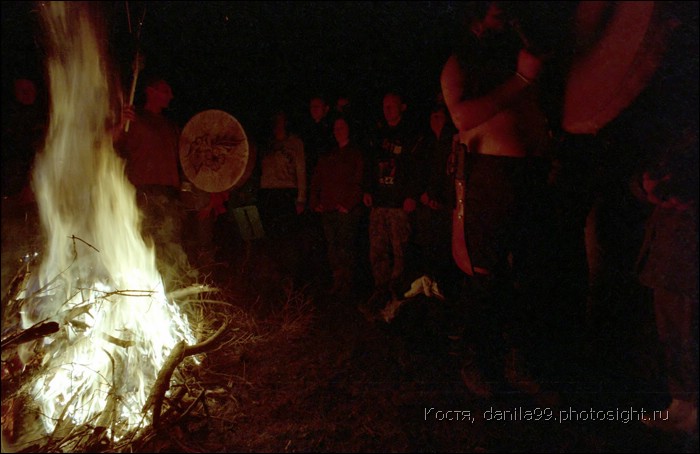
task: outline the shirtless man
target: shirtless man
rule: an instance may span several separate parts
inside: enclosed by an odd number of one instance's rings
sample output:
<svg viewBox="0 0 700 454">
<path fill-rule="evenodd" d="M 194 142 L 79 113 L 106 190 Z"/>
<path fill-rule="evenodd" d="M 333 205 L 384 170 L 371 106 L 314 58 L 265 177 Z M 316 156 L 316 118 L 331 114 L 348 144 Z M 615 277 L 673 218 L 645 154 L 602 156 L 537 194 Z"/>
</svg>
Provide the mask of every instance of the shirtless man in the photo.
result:
<svg viewBox="0 0 700 454">
<path fill-rule="evenodd" d="M 540 387 L 526 369 L 523 355 L 528 346 L 527 331 L 531 327 L 528 290 L 532 288 L 530 272 L 538 266 L 531 260 L 538 255 L 534 249 L 541 231 L 537 216 L 543 212 L 538 205 L 540 191 L 545 187 L 549 163 L 543 158 L 549 135 L 546 118 L 538 104 L 536 80 L 542 68 L 542 59 L 524 48 L 523 39 L 510 24 L 498 2 L 473 2 L 476 8 L 467 24 L 468 32 L 463 44 L 445 63 L 441 76 L 443 96 L 459 135 L 462 152 L 456 174 L 457 202 L 453 227 L 453 254 L 457 263 L 467 275 L 467 293 L 464 297 L 466 334 L 462 377 L 469 390 L 482 397 L 490 397 L 494 385 L 504 376 L 511 387 L 529 394 L 539 393 Z"/>
<path fill-rule="evenodd" d="M 547 137 L 548 131 L 546 119 L 538 104 L 536 89 L 533 85 L 542 67 L 542 60 L 525 49 L 519 49 L 516 70 L 508 68 L 485 68 L 492 73 L 502 72 L 502 81 L 490 91 L 479 93 L 479 88 L 485 84 L 480 78 L 485 71 L 480 68 L 465 67 L 459 55 L 452 55 L 445 64 L 441 76 L 443 96 L 455 125 L 458 129 L 461 143 L 467 146 L 470 152 L 497 156 L 522 157 L 538 155 L 542 152 L 538 147 Z M 504 14 L 497 2 L 491 2 L 484 18 L 472 24 L 471 30 L 473 34 L 472 43 L 478 45 L 480 39 L 496 41 L 498 34 L 506 34 L 506 23 Z M 493 60 L 502 60 L 502 56 L 494 56 Z M 475 57 L 468 54 L 465 58 Z"/>
</svg>

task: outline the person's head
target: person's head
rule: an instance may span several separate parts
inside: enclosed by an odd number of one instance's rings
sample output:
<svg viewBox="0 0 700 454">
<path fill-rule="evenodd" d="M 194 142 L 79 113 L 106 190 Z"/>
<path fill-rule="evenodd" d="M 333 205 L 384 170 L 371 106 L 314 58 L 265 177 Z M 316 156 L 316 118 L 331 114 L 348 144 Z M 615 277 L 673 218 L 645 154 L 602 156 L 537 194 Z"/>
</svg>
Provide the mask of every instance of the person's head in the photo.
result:
<svg viewBox="0 0 700 454">
<path fill-rule="evenodd" d="M 278 111 L 273 114 L 271 120 L 271 125 L 273 138 L 277 140 L 283 140 L 287 137 L 288 131 L 288 119 L 286 113 L 283 111 Z"/>
<path fill-rule="evenodd" d="M 310 99 L 309 105 L 309 109 L 310 115 L 314 122 L 317 123 L 321 121 L 329 112 L 329 106 L 326 100 L 321 96 L 315 96 Z"/>
<path fill-rule="evenodd" d="M 465 24 L 469 30 L 478 37 L 482 37 L 484 34 L 495 33 L 499 33 L 504 31 L 508 21 L 504 12 L 502 2 L 490 1 L 477 1 L 470 3 L 466 12 L 465 19 Z"/>
<path fill-rule="evenodd" d="M 161 78 L 153 78 L 147 82 L 145 89 L 146 99 L 145 109 L 157 113 L 158 113 L 167 108 L 168 108 L 170 103 L 173 98 L 173 92 L 168 82 Z"/>
<path fill-rule="evenodd" d="M 396 126 L 401 121 L 403 114 L 407 107 L 402 98 L 398 93 L 392 92 L 385 93 L 383 100 L 383 108 L 384 118 L 389 126 Z"/>
<path fill-rule="evenodd" d="M 654 192 L 662 200 L 677 203 L 697 203 L 699 142 L 697 127 L 680 128 L 665 146 L 653 164 L 648 166 L 647 171 L 653 178 L 660 181 Z"/>
<path fill-rule="evenodd" d="M 350 140 L 350 127 L 349 123 L 345 117 L 339 116 L 334 120 L 333 127 L 333 133 L 336 140 L 339 146 L 342 147 L 346 145 Z"/>
<path fill-rule="evenodd" d="M 515 16 L 516 11 L 514 7 L 515 2 L 468 2 L 467 11 L 464 22 L 464 28 L 456 44 L 455 52 L 460 64 L 469 66 L 476 64 L 494 68 L 509 67 L 515 63 L 519 51 L 525 44 L 521 35 L 517 30 Z M 488 90 L 483 87 L 490 86 L 489 80 L 481 80 L 482 90 Z"/>
<path fill-rule="evenodd" d="M 336 102 L 335 108 L 336 112 L 341 113 L 343 113 L 346 108 L 350 105 L 350 98 L 344 95 L 341 95 L 337 97 Z"/>
<path fill-rule="evenodd" d="M 37 89 L 35 84 L 32 80 L 21 78 L 15 80 L 14 85 L 14 94 L 15 98 L 20 104 L 25 105 L 32 105 L 35 103 L 37 96 Z"/>
<path fill-rule="evenodd" d="M 448 121 L 448 113 L 446 108 L 444 104 L 437 104 L 431 109 L 430 118 L 430 125 L 431 129 L 436 136 L 440 136 L 441 133 Z"/>
</svg>

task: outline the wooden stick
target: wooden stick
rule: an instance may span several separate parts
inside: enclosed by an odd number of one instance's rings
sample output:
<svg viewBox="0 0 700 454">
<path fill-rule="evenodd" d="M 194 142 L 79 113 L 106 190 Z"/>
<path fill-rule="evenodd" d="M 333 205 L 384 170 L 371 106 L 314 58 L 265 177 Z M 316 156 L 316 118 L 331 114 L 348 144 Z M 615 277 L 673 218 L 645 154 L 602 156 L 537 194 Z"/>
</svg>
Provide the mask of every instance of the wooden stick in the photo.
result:
<svg viewBox="0 0 700 454">
<path fill-rule="evenodd" d="M 171 376 L 177 366 L 185 357 L 184 353 L 186 345 L 184 339 L 174 347 L 162 368 L 154 384 L 151 394 L 144 406 L 143 411 L 146 411 L 150 405 L 153 405 L 153 412 L 152 425 L 157 428 L 160 423 L 160 413 L 165 393 L 169 386 Z"/>
<path fill-rule="evenodd" d="M 145 5 L 139 22 L 137 34 L 136 38 L 137 42 L 137 50 L 135 55 L 133 71 L 132 83 L 130 92 L 129 103 L 130 106 L 133 106 L 135 96 L 135 92 L 139 73 L 141 69 L 142 65 L 141 56 L 139 50 L 138 43 L 140 40 L 141 32 L 146 12 Z M 130 119 L 125 124 L 124 131 L 129 132 Z M 127 14 L 129 21 L 129 27 L 131 32 L 130 12 L 128 14 L 128 2 L 127 4 Z"/>
<path fill-rule="evenodd" d="M 178 419 L 182 419 L 186 417 L 194 408 L 197 403 L 204 398 L 206 390 L 202 390 L 197 397 L 188 407 L 182 414 Z M 204 405 L 205 407 L 206 409 L 206 405 Z"/>
<path fill-rule="evenodd" d="M 134 61 L 133 67 L 133 71 L 132 82 L 130 92 L 128 105 L 132 106 L 134 102 L 135 94 L 136 87 L 140 69 L 140 64 L 139 60 L 140 56 L 137 50 Z M 128 133 L 130 125 L 130 120 L 127 120 L 125 124 L 124 131 Z"/>
<path fill-rule="evenodd" d="M 217 288 L 204 285 L 194 285 L 189 287 L 172 291 L 166 294 L 166 298 L 176 300 L 195 294 L 209 292 L 217 292 L 221 291 Z"/>
<path fill-rule="evenodd" d="M 58 323 L 54 321 L 49 321 L 47 322 L 40 322 L 25 330 L 10 336 L 7 338 L 2 340 L 1 345 L 3 349 L 12 345 L 26 343 L 42 337 L 45 337 L 59 331 L 60 327 Z"/>
<path fill-rule="evenodd" d="M 208 339 L 198 344 L 191 346 L 187 346 L 184 340 L 179 342 L 173 349 L 163 365 L 150 394 L 142 410 L 144 413 L 153 404 L 153 413 L 152 424 L 155 429 L 160 425 L 161 410 L 165 393 L 169 386 L 171 377 L 175 369 L 185 357 L 201 353 L 214 348 L 219 337 L 224 333 L 229 324 L 224 324 L 217 332 Z"/>
</svg>

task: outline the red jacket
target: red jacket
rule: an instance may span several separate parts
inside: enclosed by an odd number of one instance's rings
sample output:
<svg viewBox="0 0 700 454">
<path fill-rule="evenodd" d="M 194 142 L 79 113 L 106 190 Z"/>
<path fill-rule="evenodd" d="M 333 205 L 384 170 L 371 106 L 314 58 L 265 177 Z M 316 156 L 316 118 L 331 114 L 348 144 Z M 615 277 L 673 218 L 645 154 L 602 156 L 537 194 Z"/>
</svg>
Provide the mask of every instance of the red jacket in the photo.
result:
<svg viewBox="0 0 700 454">
<path fill-rule="evenodd" d="M 335 147 L 332 151 L 320 157 L 312 177 L 310 196 L 310 208 L 316 211 L 334 211 L 341 207 L 349 211 L 361 202 L 362 198 L 363 152 L 351 143 L 342 148 Z"/>
</svg>

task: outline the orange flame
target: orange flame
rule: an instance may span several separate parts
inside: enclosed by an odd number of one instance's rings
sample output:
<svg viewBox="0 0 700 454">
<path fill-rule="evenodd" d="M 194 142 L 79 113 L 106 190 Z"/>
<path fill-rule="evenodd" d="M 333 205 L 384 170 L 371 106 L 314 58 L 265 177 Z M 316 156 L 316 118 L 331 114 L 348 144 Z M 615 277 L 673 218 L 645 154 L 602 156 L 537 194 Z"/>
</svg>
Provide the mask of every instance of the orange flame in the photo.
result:
<svg viewBox="0 0 700 454">
<path fill-rule="evenodd" d="M 86 3 L 46 2 L 40 5 L 50 49 L 46 56 L 51 96 L 50 123 L 44 150 L 37 155 L 33 183 L 46 243 L 45 256 L 32 284 L 24 291 L 29 297 L 21 315 L 25 329 L 38 321 L 55 320 L 62 326 L 58 333 L 44 340 L 39 349 L 43 363 L 42 372 L 33 384 L 32 393 L 41 410 L 46 431 L 52 433 L 60 419 L 78 425 L 98 426 L 109 404 L 111 416 L 108 429 L 115 440 L 144 423 L 142 410 L 152 386 L 171 349 L 182 339 L 191 344 L 196 343 L 187 319 L 165 295 L 162 279 L 157 270 L 154 249 L 146 244 L 140 233 L 141 215 L 137 207 L 135 190 L 125 176 L 125 163 L 116 154 L 106 126 L 112 117 L 110 102 L 112 89 L 105 59 L 104 41 Z M 36 352 L 24 351 L 25 357 Z"/>
</svg>

